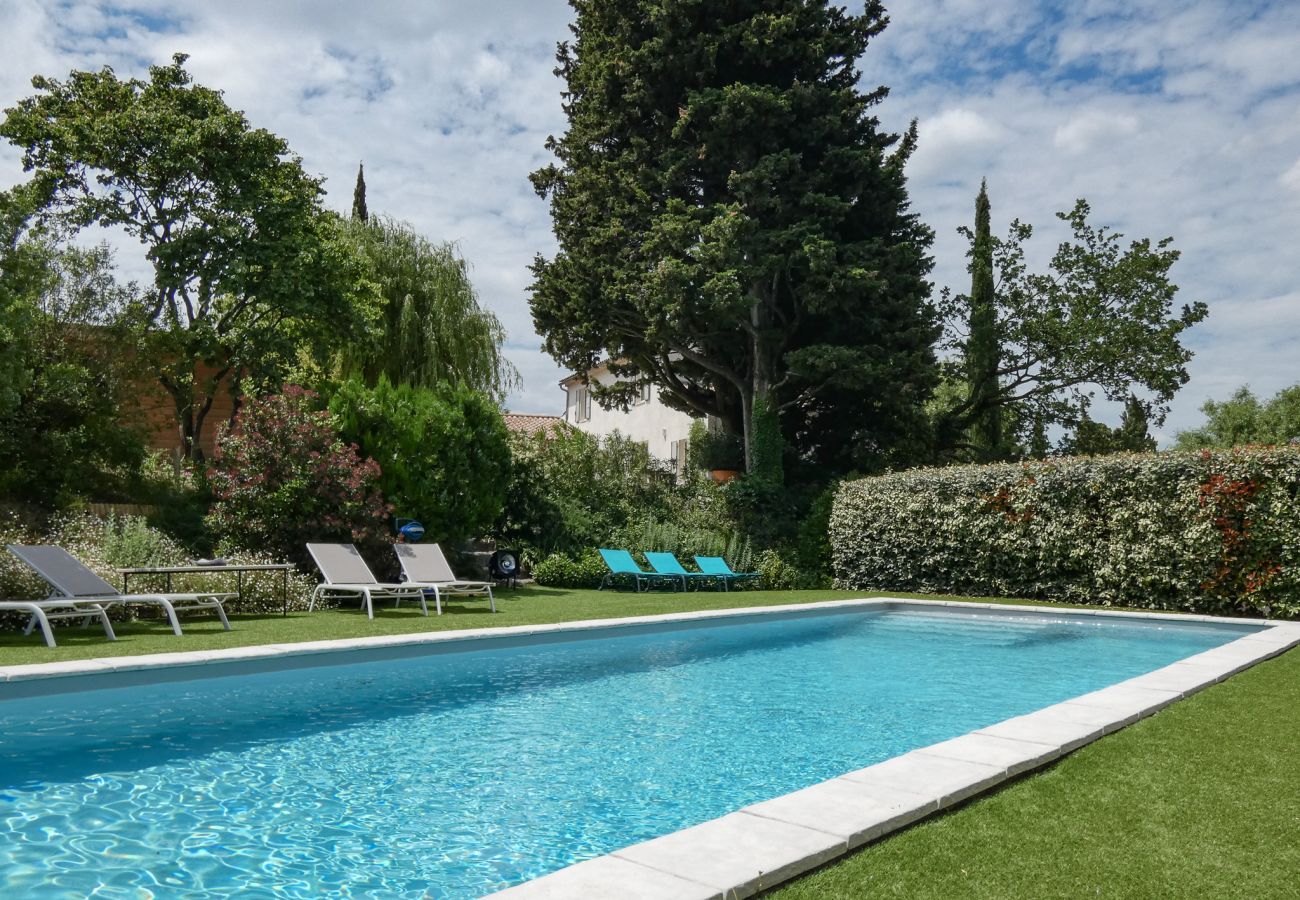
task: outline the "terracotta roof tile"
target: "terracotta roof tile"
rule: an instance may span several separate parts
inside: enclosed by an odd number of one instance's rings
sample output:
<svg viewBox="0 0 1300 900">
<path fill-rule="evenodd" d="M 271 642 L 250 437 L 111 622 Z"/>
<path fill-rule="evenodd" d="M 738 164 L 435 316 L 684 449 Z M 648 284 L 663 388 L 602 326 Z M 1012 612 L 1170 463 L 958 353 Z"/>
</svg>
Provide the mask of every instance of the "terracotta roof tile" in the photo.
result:
<svg viewBox="0 0 1300 900">
<path fill-rule="evenodd" d="M 545 433 L 557 429 L 566 430 L 571 427 L 560 416 L 547 415 L 525 414 L 506 412 L 504 416 L 505 423 L 508 429 L 514 432 L 528 434 Z"/>
</svg>

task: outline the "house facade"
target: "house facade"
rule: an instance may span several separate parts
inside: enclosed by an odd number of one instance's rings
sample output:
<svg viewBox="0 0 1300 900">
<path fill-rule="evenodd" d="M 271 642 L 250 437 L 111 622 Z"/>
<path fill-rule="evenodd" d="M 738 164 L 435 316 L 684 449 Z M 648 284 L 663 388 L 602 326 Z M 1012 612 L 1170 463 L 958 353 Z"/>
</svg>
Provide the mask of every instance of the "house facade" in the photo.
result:
<svg viewBox="0 0 1300 900">
<path fill-rule="evenodd" d="M 662 402 L 656 389 L 649 384 L 643 385 L 637 397 L 627 410 L 603 409 L 592 397 L 589 385 L 577 373 L 559 382 L 565 393 L 564 421 L 583 432 L 603 438 L 617 432 L 623 436 L 644 444 L 652 457 L 670 467 L 679 476 L 686 470 L 686 452 L 691 425 L 697 419 L 689 414 L 669 407 Z M 607 365 L 601 365 L 587 372 L 587 380 L 609 386 L 621 380 L 610 372 Z"/>
</svg>

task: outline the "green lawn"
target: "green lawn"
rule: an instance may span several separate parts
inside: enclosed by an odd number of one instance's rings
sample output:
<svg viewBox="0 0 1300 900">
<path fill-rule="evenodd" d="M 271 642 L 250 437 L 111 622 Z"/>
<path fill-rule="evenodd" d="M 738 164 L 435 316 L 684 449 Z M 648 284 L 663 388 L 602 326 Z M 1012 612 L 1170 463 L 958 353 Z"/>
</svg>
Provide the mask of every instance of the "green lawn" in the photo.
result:
<svg viewBox="0 0 1300 900">
<path fill-rule="evenodd" d="M 770 893 L 772 900 L 845 900 L 861 898 L 1134 898 L 1187 898 L 1191 900 L 1300 898 L 1300 650 L 1292 650 L 1078 751 L 1049 768 L 947 814 L 923 822 Z"/>
<path fill-rule="evenodd" d="M 491 614 L 486 599 L 456 602 L 444 608 L 444 615 L 424 617 L 417 606 L 408 604 L 396 609 L 390 604 L 377 607 L 373 622 L 353 603 L 345 609 L 326 609 L 281 615 L 231 616 L 233 631 L 225 632 L 213 617 L 182 619 L 183 636 L 177 638 L 159 619 L 115 624 L 118 641 L 109 643 L 96 625 L 84 629 L 75 625 L 55 628 L 57 648 L 46 648 L 38 633 L 25 637 L 16 630 L 0 631 L 0 665 L 196 650 L 207 650 L 257 645 L 474 628 L 542 624 L 591 619 L 880 596 L 885 594 L 857 591 L 756 591 L 629 592 L 561 589 L 530 586 L 496 592 L 497 614 Z M 887 596 L 974 600 L 1002 603 L 1035 603 L 1004 598 L 958 598 L 893 593 Z"/>
</svg>

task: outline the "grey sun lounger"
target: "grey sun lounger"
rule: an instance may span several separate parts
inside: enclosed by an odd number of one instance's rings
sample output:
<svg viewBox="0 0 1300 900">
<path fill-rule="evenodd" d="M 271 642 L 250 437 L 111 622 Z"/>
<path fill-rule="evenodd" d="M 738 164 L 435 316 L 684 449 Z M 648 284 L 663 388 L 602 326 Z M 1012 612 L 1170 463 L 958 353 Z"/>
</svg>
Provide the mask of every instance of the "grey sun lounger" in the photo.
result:
<svg viewBox="0 0 1300 900">
<path fill-rule="evenodd" d="M 486 594 L 489 600 L 491 611 L 496 612 L 491 582 L 459 580 L 452 570 L 441 548 L 437 543 L 423 544 L 403 544 L 393 545 L 407 583 L 420 585 L 434 594 L 436 610 L 440 616 L 442 601 L 457 596 L 470 596 Z"/>
<path fill-rule="evenodd" d="M 237 595 L 230 593 L 203 592 L 191 593 L 145 593 L 123 594 L 62 548 L 54 545 L 7 545 L 7 549 L 30 567 L 54 589 L 49 601 L 71 602 L 86 605 L 97 604 L 107 609 L 116 605 L 139 604 L 158 606 L 162 609 L 175 635 L 182 635 L 178 615 L 207 610 L 215 612 L 226 631 L 231 629 L 224 607 L 224 601 Z M 58 618 L 71 618 L 75 616 L 55 613 Z"/>
<path fill-rule="evenodd" d="M 369 618 L 374 619 L 374 600 L 393 600 L 398 607 L 403 600 L 418 600 L 426 617 L 428 613 L 423 586 L 418 585 L 381 583 L 377 580 L 355 546 L 351 544 L 321 543 L 307 543 L 307 549 L 321 572 L 324 582 L 314 590 L 309 605 L 309 611 L 313 610 L 316 602 L 327 597 L 360 597 Z"/>
<path fill-rule="evenodd" d="M 679 578 L 683 590 L 687 589 L 687 584 L 708 581 L 716 583 L 721 580 L 718 575 L 702 572 L 691 572 L 686 570 L 674 554 L 666 552 L 645 552 L 645 557 L 654 572 Z"/>
<path fill-rule="evenodd" d="M 38 601 L 0 601 L 0 611 L 18 611 L 31 613 L 23 633 L 28 636 L 38 624 L 47 647 L 55 648 L 56 644 L 50 624 L 50 620 L 81 618 L 84 625 L 88 625 L 91 619 L 98 618 L 103 627 L 108 640 L 117 640 L 107 615 L 106 607 L 101 602 L 64 599 L 47 599 Z"/>
</svg>

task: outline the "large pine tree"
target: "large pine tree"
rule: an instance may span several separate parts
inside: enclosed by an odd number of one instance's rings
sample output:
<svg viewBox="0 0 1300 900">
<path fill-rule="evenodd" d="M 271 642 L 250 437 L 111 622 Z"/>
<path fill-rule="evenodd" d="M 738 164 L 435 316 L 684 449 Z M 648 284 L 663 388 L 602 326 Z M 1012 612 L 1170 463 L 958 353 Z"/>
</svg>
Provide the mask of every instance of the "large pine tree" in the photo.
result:
<svg viewBox="0 0 1300 900">
<path fill-rule="evenodd" d="M 897 436 L 933 386 L 935 330 L 927 303 L 930 232 L 910 211 L 903 168 L 916 140 L 914 128 L 903 137 L 883 132 L 872 112 L 888 89 L 859 90 L 857 61 L 888 22 L 880 2 L 868 2 L 860 16 L 822 0 L 737 0 L 724 4 L 662 0 L 571 0 L 576 16 L 573 41 L 560 44 L 558 73 L 566 80 L 566 135 L 547 142 L 559 161 L 533 174 L 534 185 L 549 200 L 561 250 L 553 260 L 536 259 L 532 303 L 534 320 L 552 356 L 578 372 L 609 356 L 629 378 L 624 389 L 596 389 L 603 403 L 627 403 L 635 380 L 652 380 L 670 405 L 720 418 L 726 428 L 744 436 L 748 471 L 779 480 L 787 441 L 802 458 L 854 466 L 853 447 L 875 453 Z"/>
</svg>

